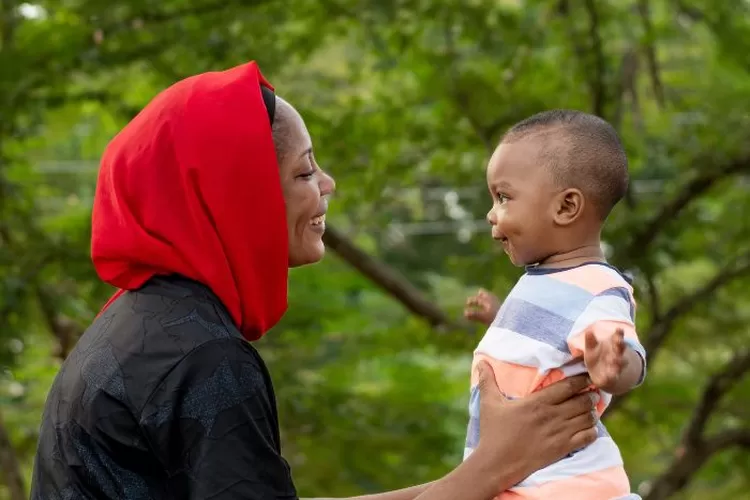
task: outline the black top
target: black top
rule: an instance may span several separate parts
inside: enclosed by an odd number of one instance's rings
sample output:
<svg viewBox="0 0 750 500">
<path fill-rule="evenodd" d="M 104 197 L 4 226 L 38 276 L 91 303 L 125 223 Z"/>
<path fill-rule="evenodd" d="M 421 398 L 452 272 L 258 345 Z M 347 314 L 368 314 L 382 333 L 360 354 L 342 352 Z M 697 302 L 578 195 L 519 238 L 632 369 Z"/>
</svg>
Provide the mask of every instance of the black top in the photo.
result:
<svg viewBox="0 0 750 500">
<path fill-rule="evenodd" d="M 288 464 L 281 456 L 278 420 L 275 397 L 267 368 L 255 349 L 244 340 L 220 302 L 207 288 L 188 280 L 174 277 L 153 279 L 138 291 L 125 293 L 105 310 L 84 334 L 60 369 L 49 394 L 44 411 L 32 483 L 32 500 L 112 499 L 173 499 L 252 500 L 297 499 Z"/>
</svg>

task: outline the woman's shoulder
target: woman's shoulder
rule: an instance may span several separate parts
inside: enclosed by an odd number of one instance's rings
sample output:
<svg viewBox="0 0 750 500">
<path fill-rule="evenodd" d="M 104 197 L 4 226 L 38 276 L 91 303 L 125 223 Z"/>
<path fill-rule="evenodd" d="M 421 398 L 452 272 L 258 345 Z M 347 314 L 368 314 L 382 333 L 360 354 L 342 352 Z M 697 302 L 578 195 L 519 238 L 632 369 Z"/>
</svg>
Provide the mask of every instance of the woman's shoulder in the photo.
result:
<svg viewBox="0 0 750 500">
<path fill-rule="evenodd" d="M 162 378 L 148 398 L 141 412 L 142 421 L 150 425 L 161 425 L 155 420 L 161 420 L 167 416 L 180 418 L 191 417 L 199 420 L 212 419 L 220 413 L 250 400 L 264 402 L 263 407 L 275 412 L 275 399 L 271 382 L 266 367 L 255 349 L 246 342 L 236 339 L 217 338 L 204 343 L 185 354 L 177 364 Z"/>
<path fill-rule="evenodd" d="M 239 369 L 248 377 L 252 372 L 253 378 L 270 386 L 265 365 L 255 349 L 246 342 L 219 302 L 198 285 L 181 279 L 156 279 L 141 289 L 125 293 L 108 307 L 89 328 L 71 355 L 70 363 L 77 365 L 72 373 L 89 380 L 98 380 L 102 383 L 121 387 L 122 398 L 130 407 L 132 412 L 138 414 L 166 383 L 175 383 L 181 375 L 185 380 L 178 383 L 189 384 L 191 378 L 200 377 L 207 367 L 232 366 L 233 371 Z"/>
</svg>

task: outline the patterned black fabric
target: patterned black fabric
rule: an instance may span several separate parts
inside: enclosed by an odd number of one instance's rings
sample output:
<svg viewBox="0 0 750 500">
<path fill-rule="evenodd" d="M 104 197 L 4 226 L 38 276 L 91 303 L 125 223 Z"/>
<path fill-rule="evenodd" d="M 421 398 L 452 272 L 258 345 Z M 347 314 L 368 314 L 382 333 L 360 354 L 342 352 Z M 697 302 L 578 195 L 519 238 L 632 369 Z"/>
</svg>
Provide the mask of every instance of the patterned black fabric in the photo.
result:
<svg viewBox="0 0 750 500">
<path fill-rule="evenodd" d="M 121 296 L 86 331 L 62 367 L 50 391 L 43 416 L 32 485 L 32 500 L 113 499 L 167 499 L 264 500 L 297 498 L 288 465 L 281 455 L 275 396 L 266 366 L 253 347 L 245 341 L 216 297 L 200 285 L 180 277 L 155 278 L 141 289 Z"/>
</svg>

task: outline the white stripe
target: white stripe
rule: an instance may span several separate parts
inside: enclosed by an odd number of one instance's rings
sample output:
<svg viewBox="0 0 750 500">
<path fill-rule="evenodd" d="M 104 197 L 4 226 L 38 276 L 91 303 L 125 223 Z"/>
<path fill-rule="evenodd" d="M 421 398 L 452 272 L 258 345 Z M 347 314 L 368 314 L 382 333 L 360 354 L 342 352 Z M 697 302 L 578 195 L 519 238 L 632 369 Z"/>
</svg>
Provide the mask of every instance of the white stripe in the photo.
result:
<svg viewBox="0 0 750 500">
<path fill-rule="evenodd" d="M 572 356 L 562 352 L 550 345 L 522 335 L 507 329 L 491 326 L 487 331 L 475 350 L 475 354 L 484 354 L 499 361 L 503 361 L 538 368 L 541 375 L 552 369 L 559 367 L 572 360 Z"/>
<path fill-rule="evenodd" d="M 617 466 L 622 466 L 623 462 L 618 447 L 610 437 L 602 437 L 584 449 L 576 453 L 572 457 L 561 460 L 533 474 L 517 485 L 519 487 L 533 487 L 542 485 L 548 482 L 566 479 L 576 476 L 587 474 Z"/>
<path fill-rule="evenodd" d="M 581 374 L 587 372 L 584 362 L 582 361 L 577 361 L 560 367 L 560 369 L 566 378 Z"/>
<path fill-rule="evenodd" d="M 576 335 L 597 321 L 619 321 L 633 326 L 630 315 L 630 304 L 621 297 L 609 295 L 605 295 L 594 298 L 576 320 L 571 330 L 571 335 Z"/>
</svg>

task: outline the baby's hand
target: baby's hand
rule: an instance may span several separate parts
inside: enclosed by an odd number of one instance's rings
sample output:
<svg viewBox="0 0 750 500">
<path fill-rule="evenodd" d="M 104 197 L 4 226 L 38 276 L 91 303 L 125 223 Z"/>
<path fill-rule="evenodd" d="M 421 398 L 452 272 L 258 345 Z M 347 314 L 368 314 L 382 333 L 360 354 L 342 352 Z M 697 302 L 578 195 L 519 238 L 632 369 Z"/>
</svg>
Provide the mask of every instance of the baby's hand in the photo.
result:
<svg viewBox="0 0 750 500">
<path fill-rule="evenodd" d="M 585 333 L 584 361 L 593 384 L 605 391 L 611 393 L 619 381 L 621 375 L 629 364 L 628 359 L 625 353 L 627 347 L 624 340 L 624 331 L 618 328 L 612 336 L 603 342 L 599 342 L 594 333 L 590 331 Z"/>
<path fill-rule="evenodd" d="M 467 298 L 464 311 L 464 315 L 467 319 L 481 323 L 489 326 L 492 322 L 500 309 L 501 303 L 497 296 L 484 289 L 480 288 L 476 294 Z"/>
</svg>

